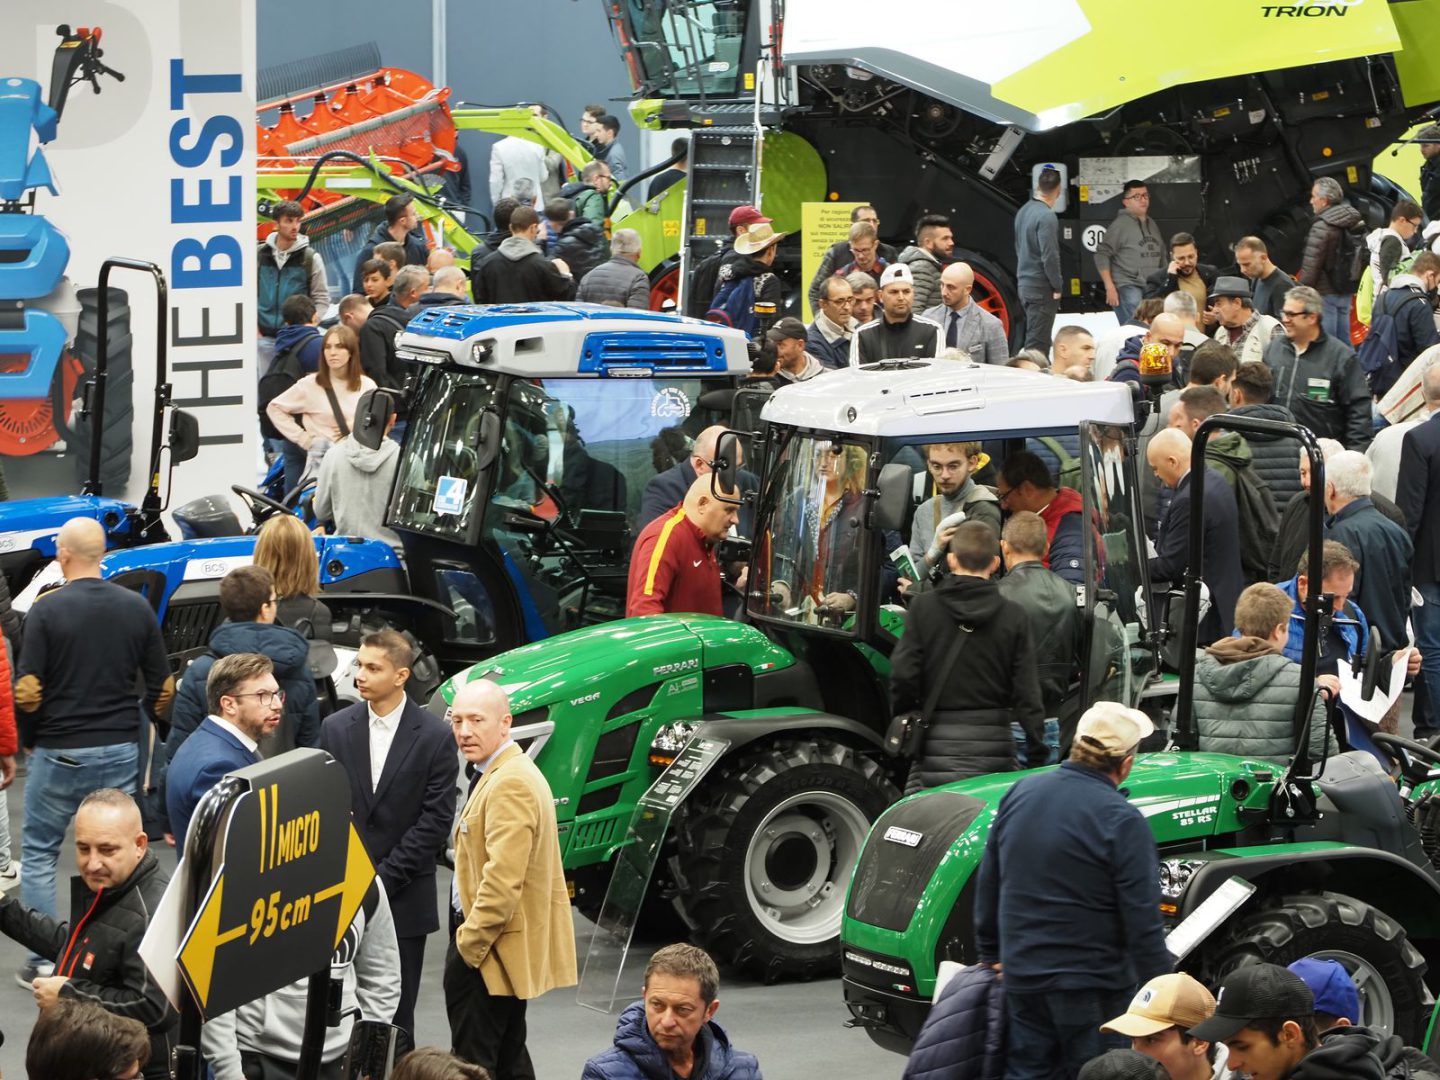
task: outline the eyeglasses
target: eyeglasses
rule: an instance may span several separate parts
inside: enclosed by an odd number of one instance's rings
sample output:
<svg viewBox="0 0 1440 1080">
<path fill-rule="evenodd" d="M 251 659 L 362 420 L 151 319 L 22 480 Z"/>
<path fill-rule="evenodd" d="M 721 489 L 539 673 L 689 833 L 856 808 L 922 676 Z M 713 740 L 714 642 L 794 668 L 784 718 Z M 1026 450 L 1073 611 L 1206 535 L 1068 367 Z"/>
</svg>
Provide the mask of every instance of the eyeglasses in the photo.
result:
<svg viewBox="0 0 1440 1080">
<path fill-rule="evenodd" d="M 236 694 L 224 695 L 238 699 L 248 697 L 257 698 L 261 704 L 266 706 L 278 704 L 282 706 L 287 696 L 283 690 L 261 691 L 244 694 Z"/>
<path fill-rule="evenodd" d="M 828 304 L 836 306 L 851 306 L 854 302 L 854 296 L 837 299 L 822 298 L 822 304 Z"/>
<path fill-rule="evenodd" d="M 995 488 L 998 504 L 1001 508 L 1005 508 L 1008 499 L 1014 494 L 1016 489 L 1012 488 L 1002 491 L 998 486 Z"/>
<path fill-rule="evenodd" d="M 1283 321 L 1314 314 L 1303 310 L 1297 311 L 1282 309 L 1280 317 Z"/>
<path fill-rule="evenodd" d="M 1124 197 L 1122 201 L 1143 200 L 1147 200 L 1151 197 L 1148 192 L 1142 192 L 1138 193 L 1133 193 Z"/>
<path fill-rule="evenodd" d="M 931 472 L 939 473 L 960 472 L 968 466 L 968 462 L 964 461 L 954 462 L 939 462 L 933 461 L 928 463 L 928 467 Z"/>
</svg>

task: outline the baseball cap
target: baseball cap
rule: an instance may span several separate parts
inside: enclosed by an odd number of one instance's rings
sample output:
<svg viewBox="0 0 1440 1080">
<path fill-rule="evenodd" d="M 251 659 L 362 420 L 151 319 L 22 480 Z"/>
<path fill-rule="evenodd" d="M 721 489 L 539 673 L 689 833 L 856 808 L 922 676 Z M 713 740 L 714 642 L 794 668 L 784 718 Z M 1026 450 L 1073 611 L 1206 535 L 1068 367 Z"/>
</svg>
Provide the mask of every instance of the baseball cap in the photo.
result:
<svg viewBox="0 0 1440 1080">
<path fill-rule="evenodd" d="M 1332 959 L 1306 957 L 1289 964 L 1287 969 L 1301 978 L 1313 994 L 1315 1012 L 1346 1019 L 1352 1024 L 1360 1024 L 1360 1005 L 1357 987 L 1349 974 L 1339 962 Z"/>
<path fill-rule="evenodd" d="M 1219 276 L 1210 291 L 1210 299 L 1225 297 L 1251 299 L 1252 292 L 1249 280 L 1241 276 Z"/>
<path fill-rule="evenodd" d="M 1078 1080 L 1154 1080 L 1167 1076 L 1160 1063 L 1149 1057 L 1130 1049 L 1113 1049 L 1087 1062 L 1078 1072 Z"/>
<path fill-rule="evenodd" d="M 1118 1033 L 1133 1038 L 1153 1035 L 1172 1027 L 1188 1030 L 1209 1018 L 1215 1009 L 1215 998 L 1202 984 L 1188 974 L 1174 973 L 1156 977 L 1144 985 L 1132 1000 L 1125 1013 L 1103 1025 L 1100 1031 Z"/>
<path fill-rule="evenodd" d="M 1132 752 L 1139 743 L 1154 732 L 1154 725 L 1148 716 L 1139 710 L 1128 708 L 1116 702 L 1100 701 L 1090 707 L 1079 720 L 1075 737 L 1108 756 L 1121 757 Z"/>
<path fill-rule="evenodd" d="M 772 219 L 763 216 L 757 208 L 751 205 L 742 205 L 735 208 L 729 215 L 728 226 L 732 231 L 738 227 L 764 223 L 771 223 Z"/>
<path fill-rule="evenodd" d="M 767 332 L 766 336 L 772 343 L 790 339 L 806 339 L 807 331 L 802 321 L 794 317 L 786 317 L 777 321 Z"/>
<path fill-rule="evenodd" d="M 894 282 L 902 282 L 913 285 L 914 281 L 912 271 L 908 265 L 898 262 L 888 266 L 882 273 L 879 284 L 881 289 Z"/>
<path fill-rule="evenodd" d="M 1222 983 L 1216 999 L 1216 1010 L 1210 1018 L 1188 1031 L 1192 1037 L 1210 1042 L 1219 1042 L 1230 1038 L 1254 1020 L 1265 1018 L 1297 1019 L 1314 1014 L 1314 995 L 1304 981 L 1292 971 L 1274 964 L 1261 963 L 1244 966 L 1231 973 Z"/>
</svg>

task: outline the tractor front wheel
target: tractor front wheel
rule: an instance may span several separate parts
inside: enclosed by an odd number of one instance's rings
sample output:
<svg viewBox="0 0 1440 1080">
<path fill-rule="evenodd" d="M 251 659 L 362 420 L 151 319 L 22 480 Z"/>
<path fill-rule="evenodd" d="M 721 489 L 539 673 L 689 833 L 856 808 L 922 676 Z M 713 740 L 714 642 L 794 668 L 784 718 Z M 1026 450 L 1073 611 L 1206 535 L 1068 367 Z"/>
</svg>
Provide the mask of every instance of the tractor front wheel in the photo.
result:
<svg viewBox="0 0 1440 1080">
<path fill-rule="evenodd" d="M 838 940 L 847 886 L 871 824 L 899 795 L 874 758 L 826 738 L 784 740 L 740 753 L 721 763 L 676 817 L 677 851 L 670 864 L 678 890 L 677 902 L 696 939 L 719 959 L 766 981 L 827 975 L 838 970 Z"/>
<path fill-rule="evenodd" d="M 1288 964 L 1305 957 L 1336 960 L 1349 972 L 1359 991 L 1362 1025 L 1400 1036 L 1407 1045 L 1415 1045 L 1425 1032 L 1425 959 L 1408 941 L 1406 932 L 1396 920 L 1363 901 L 1336 892 L 1316 893 L 1273 897 L 1253 913 L 1235 920 L 1233 928 L 1205 952 L 1211 973 L 1217 981 L 1237 968 L 1254 963 Z"/>
</svg>

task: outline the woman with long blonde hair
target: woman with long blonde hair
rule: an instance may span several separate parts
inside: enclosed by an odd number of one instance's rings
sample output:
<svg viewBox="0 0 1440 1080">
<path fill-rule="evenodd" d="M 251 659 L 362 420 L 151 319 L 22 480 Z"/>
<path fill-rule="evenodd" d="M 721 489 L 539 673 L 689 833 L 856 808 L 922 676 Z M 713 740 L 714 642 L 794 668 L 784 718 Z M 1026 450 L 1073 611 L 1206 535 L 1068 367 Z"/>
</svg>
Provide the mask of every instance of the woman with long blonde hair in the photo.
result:
<svg viewBox="0 0 1440 1080">
<path fill-rule="evenodd" d="M 307 638 L 327 640 L 331 637 L 331 612 L 320 599 L 319 560 L 311 532 L 297 516 L 287 514 L 272 517 L 260 529 L 254 553 L 254 563 L 269 570 L 274 578 L 277 601 L 277 622 L 298 630 Z"/>
</svg>

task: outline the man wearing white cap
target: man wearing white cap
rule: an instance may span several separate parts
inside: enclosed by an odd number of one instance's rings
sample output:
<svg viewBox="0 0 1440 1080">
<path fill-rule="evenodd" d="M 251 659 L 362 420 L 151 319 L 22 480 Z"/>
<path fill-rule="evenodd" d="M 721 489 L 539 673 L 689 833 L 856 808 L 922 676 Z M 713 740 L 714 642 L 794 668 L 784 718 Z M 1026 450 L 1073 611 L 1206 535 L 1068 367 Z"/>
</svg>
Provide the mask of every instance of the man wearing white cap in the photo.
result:
<svg viewBox="0 0 1440 1080">
<path fill-rule="evenodd" d="M 1114 702 L 1097 702 L 1080 718 L 1068 758 L 1059 768 L 1025 777 L 1008 790 L 998 806 L 978 875 L 974 912 L 978 960 L 1003 969 L 1010 1046 L 1006 1080 L 1077 1076 L 1083 1064 L 1112 1046 L 1124 1046 L 1123 1037 L 1101 1033 L 1101 1025 L 1125 1010 L 1140 983 L 1171 970 L 1174 962 L 1164 943 L 1157 847 L 1144 817 L 1117 789 L 1131 771 L 1140 742 L 1155 730 L 1146 714 Z"/>
<path fill-rule="evenodd" d="M 929 358 L 938 357 L 941 348 L 942 328 L 937 322 L 914 314 L 914 280 L 909 265 L 896 262 L 885 269 L 880 279 L 881 317 L 859 328 L 853 335 L 850 358 L 851 366 L 873 363 L 883 360 Z"/>
<path fill-rule="evenodd" d="M 1102 1031 L 1130 1037 L 1132 1049 L 1159 1062 L 1171 1080 L 1209 1080 L 1227 1075 L 1225 1045 L 1194 1038 L 1188 1032 L 1214 1015 L 1216 1005 L 1214 997 L 1206 987 L 1187 973 L 1172 973 L 1153 978 L 1142 987 L 1125 1012 L 1102 1026 Z"/>
</svg>

